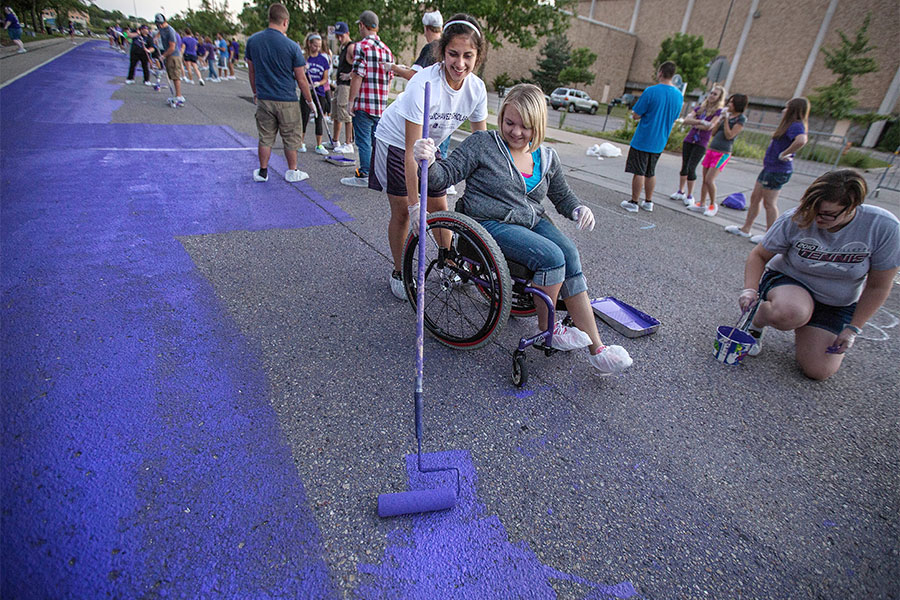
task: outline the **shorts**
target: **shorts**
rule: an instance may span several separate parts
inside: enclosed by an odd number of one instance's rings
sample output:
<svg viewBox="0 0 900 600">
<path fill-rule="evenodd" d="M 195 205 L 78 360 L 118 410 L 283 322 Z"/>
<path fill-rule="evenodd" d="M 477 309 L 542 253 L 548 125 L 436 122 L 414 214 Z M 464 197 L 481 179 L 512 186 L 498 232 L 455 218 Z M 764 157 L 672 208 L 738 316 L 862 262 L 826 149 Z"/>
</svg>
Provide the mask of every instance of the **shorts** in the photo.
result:
<svg viewBox="0 0 900 600">
<path fill-rule="evenodd" d="M 757 179 L 763 188 L 771 190 L 779 190 L 791 179 L 792 172 L 788 172 L 786 173 L 769 171 L 763 168 Z"/>
<path fill-rule="evenodd" d="M 731 154 L 721 152 L 714 150 L 707 150 L 707 151 L 701 164 L 704 169 L 716 169 L 722 171 L 730 158 Z"/>
<path fill-rule="evenodd" d="M 257 103 L 256 120 L 260 145 L 266 147 L 273 147 L 276 136 L 280 131 L 285 150 L 297 150 L 302 142 L 301 115 L 299 103 L 295 101 L 288 102 L 258 99 Z"/>
<path fill-rule="evenodd" d="M 390 195 L 402 197 L 409 197 L 405 176 L 405 150 L 399 147 L 391 146 L 380 140 L 376 139 L 373 159 L 369 176 L 369 188 L 378 191 L 385 191 Z M 428 197 L 440 197 L 445 195 L 445 190 L 435 191 L 430 190 Z M 440 158 L 440 151 L 436 151 L 436 158 Z"/>
<path fill-rule="evenodd" d="M 349 101 L 350 85 L 337 85 L 336 100 L 332 116 L 335 121 L 344 123 L 348 123 L 352 121 L 348 108 Z"/>
<path fill-rule="evenodd" d="M 171 56 L 166 57 L 165 64 L 167 75 L 172 81 L 179 80 L 184 76 L 184 72 L 182 58 L 179 56 Z"/>
<path fill-rule="evenodd" d="M 655 167 L 659 158 L 661 153 L 653 153 L 641 151 L 631 147 L 629 151 L 626 162 L 625 172 L 641 176 L 650 177 L 655 176 Z"/>
<path fill-rule="evenodd" d="M 183 55 L 183 61 L 186 63 L 190 62 L 195 63 L 197 63 L 197 55 L 195 54 L 187 54 L 187 53 Z"/>
<path fill-rule="evenodd" d="M 220 68 L 224 68 L 227 66 L 226 61 L 226 56 L 223 54 L 219 54 L 218 59 L 218 65 Z"/>
<path fill-rule="evenodd" d="M 18 27 L 19 28 L 11 28 L 7 29 L 9 36 L 10 40 L 21 40 L 22 28 Z"/>
<path fill-rule="evenodd" d="M 850 322 L 858 304 L 854 303 L 848 306 L 834 306 L 825 304 L 818 301 L 813 297 L 814 305 L 813 313 L 805 326 L 815 327 L 829 331 L 837 335 L 843 330 L 844 326 Z M 759 299 L 766 300 L 769 290 L 782 285 L 793 285 L 801 287 L 812 295 L 808 287 L 799 281 L 778 271 L 767 269 L 760 281 L 759 287 L 761 291 Z"/>
</svg>

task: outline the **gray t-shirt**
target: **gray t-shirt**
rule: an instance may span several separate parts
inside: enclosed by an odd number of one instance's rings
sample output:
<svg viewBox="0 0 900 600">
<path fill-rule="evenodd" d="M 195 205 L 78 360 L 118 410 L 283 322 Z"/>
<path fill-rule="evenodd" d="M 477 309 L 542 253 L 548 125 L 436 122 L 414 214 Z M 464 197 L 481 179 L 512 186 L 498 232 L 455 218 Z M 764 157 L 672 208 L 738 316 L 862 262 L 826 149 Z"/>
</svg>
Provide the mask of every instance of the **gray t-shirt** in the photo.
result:
<svg viewBox="0 0 900 600">
<path fill-rule="evenodd" d="M 731 154 L 735 137 L 731 139 L 726 139 L 724 124 L 721 124 L 709 144 L 708 149 L 727 154 Z M 733 128 L 737 125 L 743 125 L 748 120 L 742 113 L 728 119 L 729 128 Z"/>
<path fill-rule="evenodd" d="M 833 306 L 848 306 L 857 301 L 862 291 L 869 270 L 888 270 L 900 266 L 900 221 L 891 213 L 884 209 L 868 205 L 859 205 L 852 221 L 835 233 L 817 227 L 814 222 L 808 229 L 801 229 L 792 219 L 797 208 L 790 209 L 780 216 L 766 234 L 761 243 L 763 247 L 776 255 L 768 264 L 769 268 L 787 275 L 801 282 L 811 290 L 816 301 Z"/>
<path fill-rule="evenodd" d="M 180 46 L 174 30 L 170 25 L 159 29 L 160 37 L 160 44 L 162 53 L 166 53 L 168 51 L 170 43 L 175 43 L 175 51 L 170 55 L 176 57 L 181 56 Z"/>
</svg>

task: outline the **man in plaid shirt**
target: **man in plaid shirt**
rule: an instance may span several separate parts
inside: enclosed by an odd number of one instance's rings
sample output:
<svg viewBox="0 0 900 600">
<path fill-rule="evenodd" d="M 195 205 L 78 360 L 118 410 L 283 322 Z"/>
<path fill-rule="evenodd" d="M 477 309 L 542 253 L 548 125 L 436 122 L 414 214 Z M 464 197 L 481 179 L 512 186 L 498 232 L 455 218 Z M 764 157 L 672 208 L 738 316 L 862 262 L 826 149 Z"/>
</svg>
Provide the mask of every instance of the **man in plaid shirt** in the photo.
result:
<svg viewBox="0 0 900 600">
<path fill-rule="evenodd" d="M 386 106 L 390 82 L 393 76 L 391 69 L 394 59 L 392 52 L 378 37 L 379 19 L 373 11 L 365 10 L 357 22 L 362 40 L 356 44 L 350 85 L 349 104 L 352 116 L 353 132 L 359 155 L 359 167 L 353 177 L 342 178 L 341 183 L 352 186 L 367 187 L 376 127 Z"/>
</svg>

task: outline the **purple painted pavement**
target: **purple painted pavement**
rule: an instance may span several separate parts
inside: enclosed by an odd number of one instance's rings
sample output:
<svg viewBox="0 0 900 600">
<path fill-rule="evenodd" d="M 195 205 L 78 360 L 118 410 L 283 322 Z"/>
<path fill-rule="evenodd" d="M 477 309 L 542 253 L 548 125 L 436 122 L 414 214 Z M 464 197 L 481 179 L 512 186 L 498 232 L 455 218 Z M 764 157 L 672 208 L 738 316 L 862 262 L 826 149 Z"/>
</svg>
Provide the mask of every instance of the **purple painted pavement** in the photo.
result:
<svg viewBox="0 0 900 600">
<path fill-rule="evenodd" d="M 3 127 L 0 226 L 2 233 L 2 448 L 3 454 L 2 595 L 19 598 L 75 598 L 155 596 L 269 598 L 336 597 L 322 553 L 322 540 L 267 397 L 268 390 L 256 350 L 241 335 L 174 235 L 326 225 L 348 217 L 305 186 L 270 180 L 264 191 L 247 180 L 255 160 L 253 152 L 187 153 L 104 151 L 91 148 L 176 147 L 196 135 L 211 147 L 236 147 L 244 142 L 225 128 L 106 124 L 120 102 L 108 99 L 117 86 L 105 82 L 123 69 L 121 58 L 84 45 L 0 91 Z"/>
</svg>

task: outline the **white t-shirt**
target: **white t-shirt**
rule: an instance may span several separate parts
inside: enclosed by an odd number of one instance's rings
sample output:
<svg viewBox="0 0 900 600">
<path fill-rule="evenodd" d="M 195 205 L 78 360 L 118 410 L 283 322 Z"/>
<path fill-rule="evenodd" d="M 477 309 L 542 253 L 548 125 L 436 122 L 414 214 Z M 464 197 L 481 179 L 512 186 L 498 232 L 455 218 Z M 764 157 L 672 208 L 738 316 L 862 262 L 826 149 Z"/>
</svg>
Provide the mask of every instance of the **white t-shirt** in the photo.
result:
<svg viewBox="0 0 900 600">
<path fill-rule="evenodd" d="M 488 115 L 486 89 L 482 80 L 474 74 L 469 74 L 463 81 L 462 87 L 458 90 L 454 90 L 446 83 L 443 63 L 436 63 L 415 74 L 410 80 L 405 89 L 384 112 L 377 126 L 375 137 L 386 144 L 404 149 L 406 145 L 405 133 L 406 120 L 421 125 L 423 121 L 424 93 L 425 82 L 431 82 L 429 116 L 429 137 L 438 145 L 446 139 L 465 121 L 478 122 L 486 120 Z"/>
<path fill-rule="evenodd" d="M 764 248 L 777 255 L 768 263 L 768 267 L 796 279 L 808 287 L 817 301 L 834 306 L 849 306 L 858 300 L 869 270 L 887 270 L 900 266 L 900 223 L 894 215 L 879 207 L 862 204 L 858 206 L 853 220 L 837 232 L 832 233 L 814 224 L 803 230 L 792 220 L 796 207 L 782 214 L 768 231 L 761 243 Z"/>
</svg>

